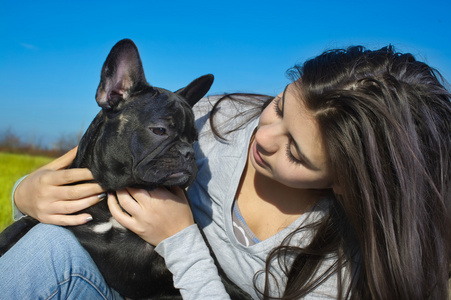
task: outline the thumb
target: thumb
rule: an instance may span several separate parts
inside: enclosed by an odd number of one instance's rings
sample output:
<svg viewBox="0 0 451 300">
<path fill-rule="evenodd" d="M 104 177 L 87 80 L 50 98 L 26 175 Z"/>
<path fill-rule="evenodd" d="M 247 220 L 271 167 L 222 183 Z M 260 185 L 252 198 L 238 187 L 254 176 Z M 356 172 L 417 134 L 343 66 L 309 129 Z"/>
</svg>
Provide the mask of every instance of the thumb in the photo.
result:
<svg viewBox="0 0 451 300">
<path fill-rule="evenodd" d="M 185 190 L 177 186 L 174 186 L 169 188 L 168 189 L 177 196 L 183 201 L 187 201 L 187 199 L 186 195 Z"/>
<path fill-rule="evenodd" d="M 72 162 L 75 159 L 78 147 L 79 146 L 77 146 L 66 153 L 60 157 L 54 160 L 48 164 L 43 167 L 43 169 L 59 170 L 67 168 Z"/>
</svg>

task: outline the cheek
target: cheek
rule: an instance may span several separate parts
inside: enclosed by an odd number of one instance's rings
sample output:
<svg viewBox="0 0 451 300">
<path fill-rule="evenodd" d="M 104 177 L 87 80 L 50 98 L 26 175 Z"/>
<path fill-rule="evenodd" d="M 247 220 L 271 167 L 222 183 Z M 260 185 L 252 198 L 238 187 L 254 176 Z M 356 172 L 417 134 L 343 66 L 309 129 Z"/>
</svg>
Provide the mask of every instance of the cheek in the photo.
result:
<svg viewBox="0 0 451 300">
<path fill-rule="evenodd" d="M 331 187 L 331 185 L 329 177 L 321 172 L 317 172 L 298 165 L 292 163 L 288 161 L 283 163 L 279 163 L 277 167 L 274 171 L 274 175 L 276 180 L 285 185 L 293 188 L 312 189 L 323 189 Z"/>
</svg>

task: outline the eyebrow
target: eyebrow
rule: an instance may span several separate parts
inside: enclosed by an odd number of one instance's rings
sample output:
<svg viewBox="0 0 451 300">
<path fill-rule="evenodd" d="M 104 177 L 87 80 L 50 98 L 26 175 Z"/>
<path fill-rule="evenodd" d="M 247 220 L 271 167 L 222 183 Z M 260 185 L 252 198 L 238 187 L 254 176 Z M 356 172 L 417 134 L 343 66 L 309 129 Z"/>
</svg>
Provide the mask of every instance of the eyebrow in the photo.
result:
<svg viewBox="0 0 451 300">
<path fill-rule="evenodd" d="M 298 154 L 300 157 L 304 162 L 307 168 L 318 171 L 320 169 L 316 167 L 312 164 L 312 163 L 304 154 L 301 150 L 299 146 L 295 140 L 290 136 L 291 137 L 290 139 L 294 145 Z M 284 90 L 282 96 L 282 119 L 284 115 L 285 101 L 285 95 L 289 85 L 287 85 Z"/>
</svg>

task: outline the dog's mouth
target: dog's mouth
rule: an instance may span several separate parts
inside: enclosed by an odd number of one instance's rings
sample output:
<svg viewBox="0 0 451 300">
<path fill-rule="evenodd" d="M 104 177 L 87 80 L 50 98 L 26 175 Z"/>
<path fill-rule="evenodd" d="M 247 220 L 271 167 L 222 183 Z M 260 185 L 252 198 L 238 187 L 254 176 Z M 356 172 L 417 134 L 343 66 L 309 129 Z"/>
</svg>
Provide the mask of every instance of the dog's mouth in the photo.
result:
<svg viewBox="0 0 451 300">
<path fill-rule="evenodd" d="M 162 184 L 166 186 L 178 186 L 185 187 L 192 183 L 194 176 L 190 173 L 182 171 L 181 171 L 169 175 L 163 179 L 163 183 Z"/>
<path fill-rule="evenodd" d="M 186 172 L 179 172 L 172 174 L 166 177 L 167 180 L 176 179 L 178 179 L 187 175 Z"/>
<path fill-rule="evenodd" d="M 178 168 L 157 168 L 151 165 L 140 165 L 135 169 L 134 176 L 136 179 L 136 181 L 145 186 L 174 186 L 187 187 L 193 182 L 195 177 L 196 177 L 197 171 L 195 164 L 182 169 Z"/>
<path fill-rule="evenodd" d="M 197 174 L 197 167 L 193 157 L 186 154 L 185 152 L 191 153 L 192 147 L 183 147 L 175 143 L 174 143 L 162 148 L 158 154 L 154 152 L 147 155 L 133 166 L 132 172 L 135 179 L 141 184 L 149 186 L 174 186 L 187 187 L 193 182 Z"/>
</svg>

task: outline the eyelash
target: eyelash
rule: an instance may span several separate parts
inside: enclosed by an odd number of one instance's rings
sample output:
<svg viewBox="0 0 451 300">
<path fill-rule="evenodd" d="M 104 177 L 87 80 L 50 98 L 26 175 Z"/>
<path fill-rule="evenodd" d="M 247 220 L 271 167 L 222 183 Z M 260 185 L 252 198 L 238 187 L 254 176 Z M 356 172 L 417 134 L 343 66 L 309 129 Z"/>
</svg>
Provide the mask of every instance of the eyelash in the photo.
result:
<svg viewBox="0 0 451 300">
<path fill-rule="evenodd" d="M 298 159 L 299 158 L 294 157 L 290 149 L 290 144 L 287 144 L 286 147 L 286 154 L 290 162 L 298 165 L 302 165 L 303 163 L 303 161 Z"/>
<path fill-rule="evenodd" d="M 276 113 L 280 118 L 281 116 L 282 118 L 283 114 L 282 110 L 280 110 L 279 105 L 279 103 L 281 99 L 280 97 L 276 97 L 274 100 L 274 105 Z"/>
<path fill-rule="evenodd" d="M 290 147 L 290 143 L 288 143 L 285 148 L 286 154 L 290 162 L 294 163 L 295 164 L 303 164 L 303 161 L 300 160 L 295 157 L 294 156 L 291 151 Z M 279 106 L 279 102 L 281 99 L 282 98 L 278 97 L 274 99 L 274 106 L 276 114 L 281 118 L 283 117 L 283 113 Z"/>
</svg>

